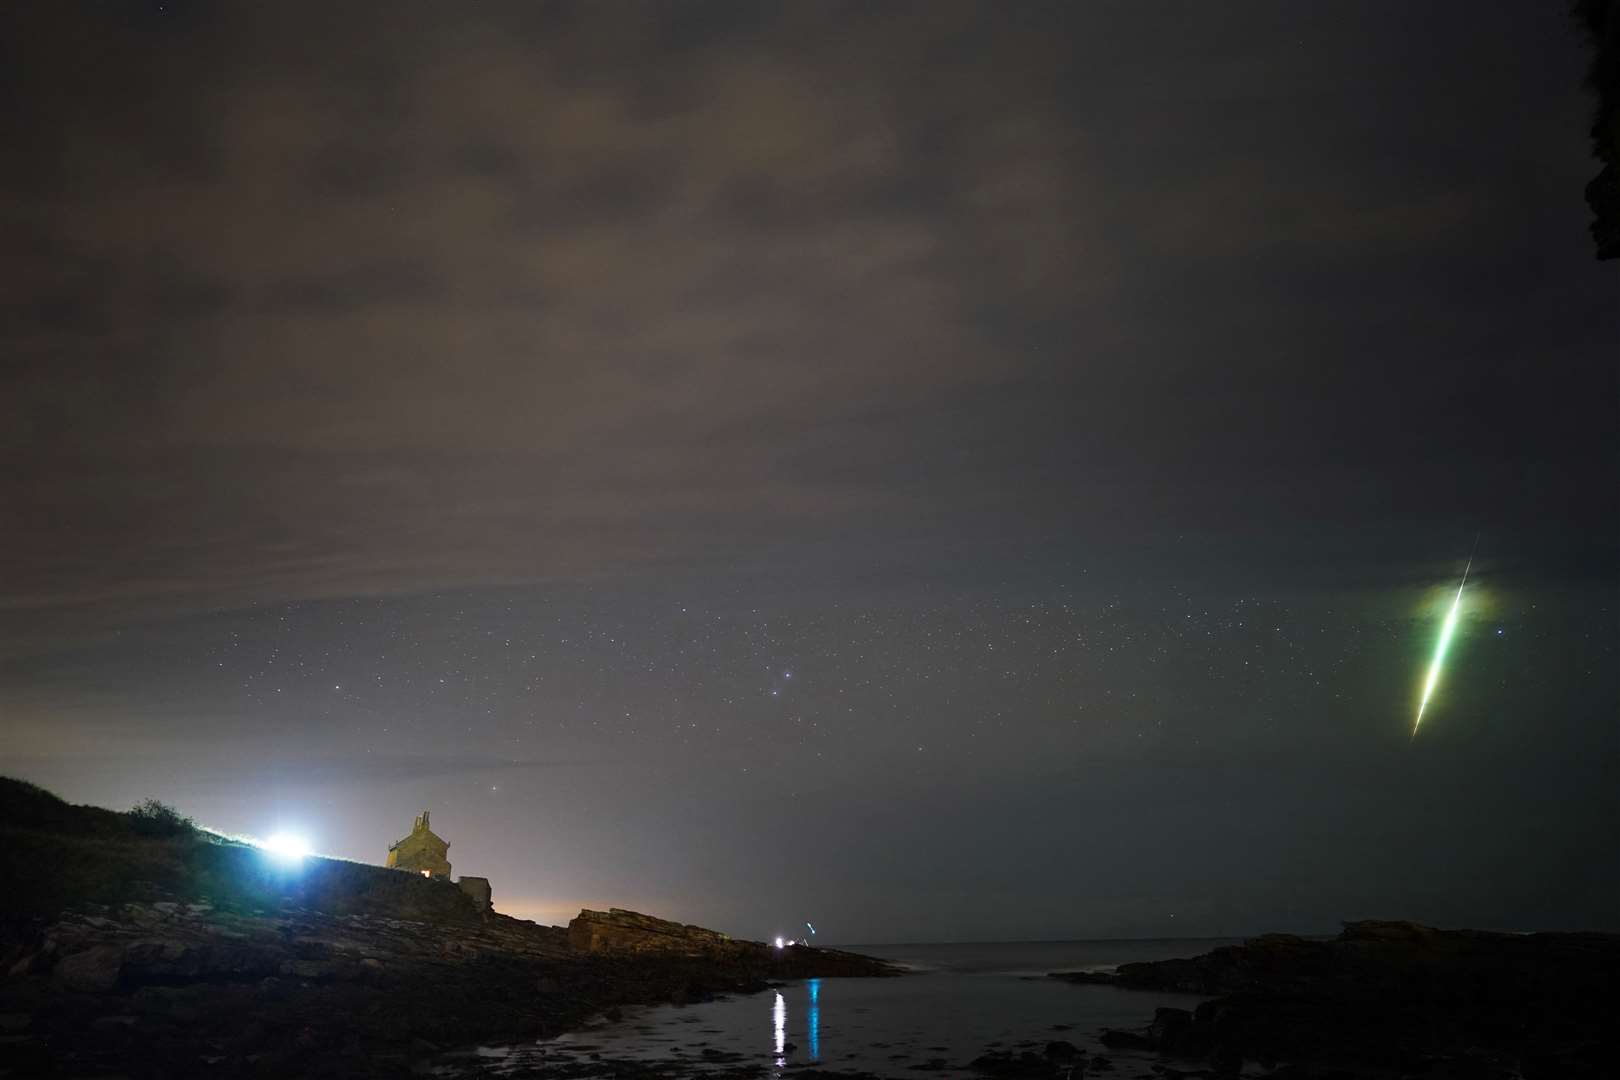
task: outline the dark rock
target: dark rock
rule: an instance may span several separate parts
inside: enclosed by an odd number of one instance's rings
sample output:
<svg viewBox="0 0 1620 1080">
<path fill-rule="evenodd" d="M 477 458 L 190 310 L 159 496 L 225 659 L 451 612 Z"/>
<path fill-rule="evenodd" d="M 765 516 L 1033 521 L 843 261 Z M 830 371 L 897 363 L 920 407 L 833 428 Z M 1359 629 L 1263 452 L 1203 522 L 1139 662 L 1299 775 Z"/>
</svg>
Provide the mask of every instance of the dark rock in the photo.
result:
<svg viewBox="0 0 1620 1080">
<path fill-rule="evenodd" d="M 1194 1017 L 1190 1011 L 1178 1008 L 1162 1007 L 1155 1010 L 1155 1017 L 1148 1029 L 1147 1037 L 1154 1046 L 1161 1049 L 1167 1049 L 1171 1047 L 1194 1026 Z"/>
<path fill-rule="evenodd" d="M 1216 1074 L 1223 1077 L 1240 1075 L 1244 1059 L 1241 1050 L 1237 1045 L 1226 1043 L 1218 1046 L 1210 1053 L 1209 1059 Z"/>
<path fill-rule="evenodd" d="M 23 1036 L 0 1036 L 0 1070 L 9 1075 L 21 1077 L 46 1076 L 56 1071 L 53 1067 L 54 1059 L 51 1048 L 45 1040 Z"/>
<path fill-rule="evenodd" d="M 35 973 L 43 969 L 46 965 L 46 959 L 43 953 L 35 952 L 29 952 L 24 949 L 17 949 L 18 958 L 9 965 L 4 973 L 11 977 L 20 977 Z"/>
<path fill-rule="evenodd" d="M 52 972 L 52 978 L 55 985 L 64 990 L 87 993 L 104 993 L 117 986 L 123 969 L 125 951 L 123 946 L 109 944 L 95 946 L 63 957 L 57 961 Z"/>
<path fill-rule="evenodd" d="M 207 1061 L 216 1075 L 406 1075 L 412 1060 L 429 1064 L 435 1047 L 521 1041 L 568 1031 L 594 1015 L 623 1018 L 622 1006 L 678 1000 L 708 1001 L 718 993 L 758 991 L 767 978 L 892 973 L 886 964 L 849 954 L 811 948 L 780 951 L 742 941 L 700 956 L 650 950 L 579 953 L 561 930 L 492 914 L 473 923 L 437 924 L 363 914 L 332 915 L 292 908 L 267 915 L 185 904 L 168 911 L 131 903 L 89 917 L 67 913 L 51 924 L 0 923 L 0 949 L 27 962 L 28 973 L 0 981 L 0 1015 L 24 1027 L 7 1036 L 20 1050 L 0 1054 L 0 1073 L 89 1075 L 137 1066 L 142 1075 L 192 1076 Z M 27 1067 L 9 1064 L 20 1055 Z"/>
<path fill-rule="evenodd" d="M 1153 1049 L 1153 1044 L 1149 1038 L 1141 1034 L 1115 1029 L 1104 1029 L 1098 1038 L 1103 1045 L 1113 1049 Z"/>
<path fill-rule="evenodd" d="M 1047 1043 L 1045 1050 L 1045 1057 L 1055 1061 L 1071 1061 L 1081 1055 L 1081 1051 L 1072 1043 L 1062 1040 L 1055 1040 Z"/>
<path fill-rule="evenodd" d="M 1114 972 L 1082 971 L 1072 972 L 1053 972 L 1048 974 L 1048 978 L 1079 984 L 1092 984 L 1113 985 L 1118 982 L 1118 975 Z"/>
<path fill-rule="evenodd" d="M 1523 935 L 1440 930 L 1408 922 L 1350 922 L 1335 940 L 1312 940 L 1289 935 L 1267 935 L 1197 957 L 1119 967 L 1120 986 L 1220 995 L 1191 1013 L 1159 1011 L 1147 1039 L 1161 1052 L 1206 1058 L 1219 1075 L 1235 1075 L 1246 1058 L 1266 1064 L 1284 1060 L 1314 1067 L 1331 1060 L 1379 1075 L 1496 1075 L 1513 1062 L 1604 1060 L 1598 1048 L 1620 1004 L 1620 935 L 1569 933 Z"/>
<path fill-rule="evenodd" d="M 970 1068 L 977 1072 L 999 1077 L 1019 1078 L 1052 1077 L 1056 1071 L 1053 1061 L 1044 1056 L 1026 1051 L 1015 1055 L 1009 1052 L 998 1052 L 982 1055 L 970 1062 Z"/>
<path fill-rule="evenodd" d="M 1191 1012 L 1183 1009 L 1163 1007 L 1156 1010 L 1155 1019 L 1146 1032 L 1147 1040 L 1161 1053 L 1184 1057 L 1205 1057 L 1215 1044 L 1216 1032 L 1210 1015 L 1207 1011 Z"/>
</svg>

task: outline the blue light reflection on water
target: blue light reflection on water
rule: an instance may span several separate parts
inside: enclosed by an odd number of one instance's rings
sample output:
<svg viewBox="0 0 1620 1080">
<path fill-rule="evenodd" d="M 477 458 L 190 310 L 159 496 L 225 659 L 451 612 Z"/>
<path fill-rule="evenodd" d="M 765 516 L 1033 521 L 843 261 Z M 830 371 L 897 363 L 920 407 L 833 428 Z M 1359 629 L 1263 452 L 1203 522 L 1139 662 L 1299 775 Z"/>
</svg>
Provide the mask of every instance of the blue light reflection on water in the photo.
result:
<svg viewBox="0 0 1620 1080">
<path fill-rule="evenodd" d="M 807 980 L 804 985 L 807 999 L 805 1011 L 808 1060 L 817 1061 L 821 1058 L 820 1041 L 821 1013 L 820 1004 L 821 978 Z M 786 999 L 781 992 L 776 991 L 772 1007 L 773 1053 L 777 1067 L 786 1067 L 789 1024 L 789 1013 Z"/>
<path fill-rule="evenodd" d="M 912 1077 L 916 1066 L 940 1059 L 948 1071 L 966 1073 L 970 1061 L 990 1049 L 1039 1051 L 1051 1038 L 1064 1038 L 1093 1053 L 1105 1049 L 1095 1039 L 1100 1027 L 1141 1027 L 1161 1004 L 1192 1009 L 1200 998 L 1058 982 L 1045 977 L 1046 971 L 1108 966 L 1124 960 L 1196 955 L 1224 942 L 1166 941 L 882 947 L 867 950 L 905 964 L 912 973 L 898 978 L 822 978 L 781 984 L 758 996 L 743 995 L 688 1005 L 627 1009 L 620 1019 L 539 1043 L 503 1049 L 511 1069 L 518 1072 L 532 1064 L 601 1059 L 669 1062 L 694 1080 L 719 1076 L 745 1062 L 766 1067 L 766 1076 L 787 1080 L 794 1070 L 812 1062 L 887 1077 Z M 1108 1054 L 1128 1076 L 1130 1052 L 1109 1050 Z M 770 1036 L 765 1036 L 765 1013 L 770 1012 Z M 704 1060 L 710 1052 L 736 1056 Z"/>
<path fill-rule="evenodd" d="M 809 1060 L 820 1060 L 820 1009 L 819 998 L 822 979 L 814 978 L 807 981 L 806 986 L 808 995 L 807 1018 L 808 1053 Z"/>
</svg>

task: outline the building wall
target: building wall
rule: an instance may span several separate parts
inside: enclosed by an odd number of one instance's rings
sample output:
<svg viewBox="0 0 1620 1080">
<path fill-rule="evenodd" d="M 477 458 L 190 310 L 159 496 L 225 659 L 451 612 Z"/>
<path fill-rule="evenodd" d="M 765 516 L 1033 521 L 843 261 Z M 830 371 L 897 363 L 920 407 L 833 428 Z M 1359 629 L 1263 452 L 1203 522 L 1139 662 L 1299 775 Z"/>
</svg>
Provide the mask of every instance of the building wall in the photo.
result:
<svg viewBox="0 0 1620 1080">
<path fill-rule="evenodd" d="M 457 881 L 457 885 L 472 898 L 485 912 L 492 909 L 492 890 L 488 878 L 463 876 Z"/>
<path fill-rule="evenodd" d="M 451 875 L 451 864 L 447 857 L 448 843 L 429 831 L 423 830 L 412 834 L 389 848 L 386 866 L 420 873 L 426 871 L 429 876 L 448 880 Z"/>
</svg>

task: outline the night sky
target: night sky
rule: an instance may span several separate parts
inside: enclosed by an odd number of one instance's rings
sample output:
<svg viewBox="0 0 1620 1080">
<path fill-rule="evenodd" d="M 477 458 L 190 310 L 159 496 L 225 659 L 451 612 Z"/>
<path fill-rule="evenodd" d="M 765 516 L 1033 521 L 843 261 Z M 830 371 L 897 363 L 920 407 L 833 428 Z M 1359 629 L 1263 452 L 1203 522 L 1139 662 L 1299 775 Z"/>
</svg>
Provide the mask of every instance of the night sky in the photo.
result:
<svg viewBox="0 0 1620 1080">
<path fill-rule="evenodd" d="M 0 767 L 78 801 L 121 808 L 153 795 L 227 832 L 305 831 L 320 851 L 375 862 L 427 807 L 458 872 L 491 877 L 498 910 L 558 923 L 582 906 L 628 906 L 760 938 L 814 921 L 828 943 L 1314 932 L 1369 916 L 1489 928 L 1620 928 L 1620 268 L 1593 260 L 1582 188 L 1592 173 L 1584 41 L 1559 4 L 954 4 L 18 3 L 0 11 L 0 721 Z M 1460 634 L 1421 732 L 1409 734 L 1424 667 L 1476 536 Z"/>
</svg>

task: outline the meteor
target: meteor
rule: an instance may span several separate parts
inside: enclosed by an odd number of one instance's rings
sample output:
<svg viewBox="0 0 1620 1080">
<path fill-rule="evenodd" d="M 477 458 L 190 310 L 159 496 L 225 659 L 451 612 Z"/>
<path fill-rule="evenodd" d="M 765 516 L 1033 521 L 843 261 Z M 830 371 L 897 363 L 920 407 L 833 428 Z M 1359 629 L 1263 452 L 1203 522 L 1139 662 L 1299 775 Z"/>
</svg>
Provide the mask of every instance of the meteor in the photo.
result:
<svg viewBox="0 0 1620 1080">
<path fill-rule="evenodd" d="M 1473 555 L 1471 553 L 1461 582 L 1441 629 L 1439 640 L 1423 688 L 1420 704 L 1412 731 L 1412 737 L 1415 737 L 1428 703 L 1436 687 L 1442 664 L 1458 621 L 1461 595 L 1470 569 Z"/>
</svg>

